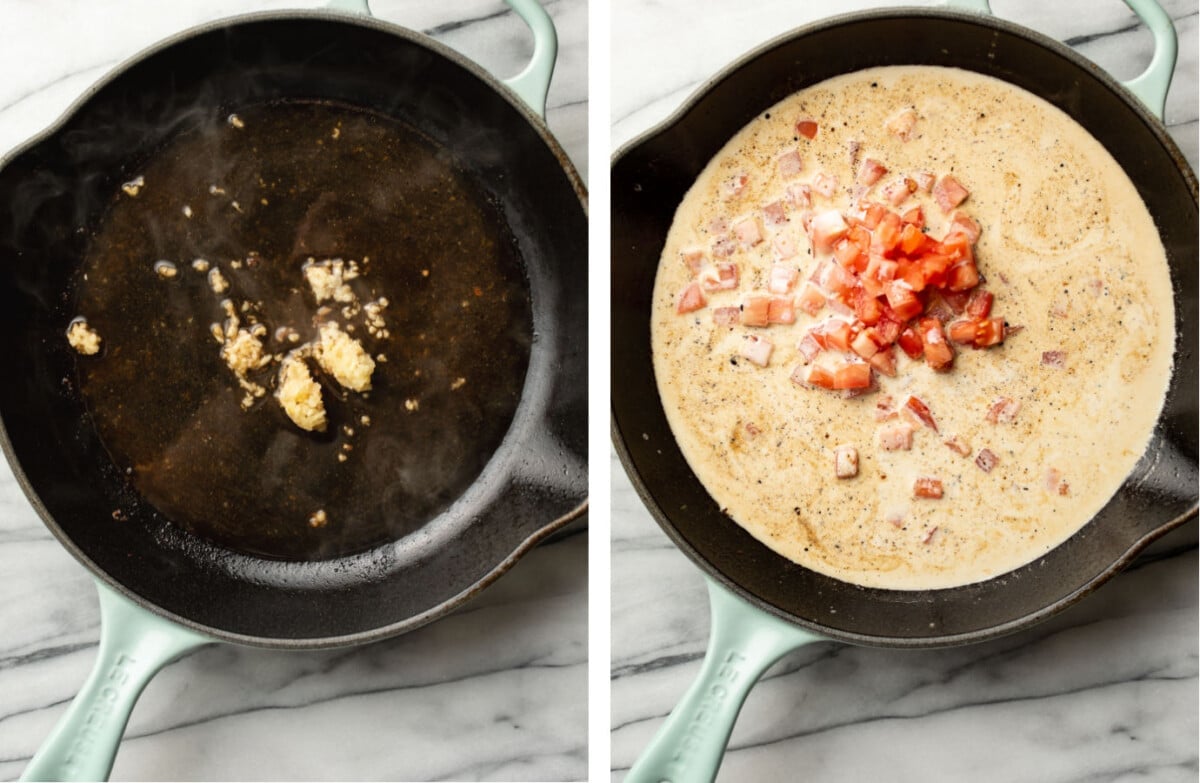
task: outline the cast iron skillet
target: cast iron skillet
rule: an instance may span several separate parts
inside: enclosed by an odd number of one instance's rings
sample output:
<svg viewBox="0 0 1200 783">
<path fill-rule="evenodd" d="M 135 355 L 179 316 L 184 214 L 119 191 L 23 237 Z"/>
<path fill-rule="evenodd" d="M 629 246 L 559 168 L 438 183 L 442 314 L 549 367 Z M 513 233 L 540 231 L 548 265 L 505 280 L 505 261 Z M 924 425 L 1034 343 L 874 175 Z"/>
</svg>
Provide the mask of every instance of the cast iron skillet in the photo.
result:
<svg viewBox="0 0 1200 783">
<path fill-rule="evenodd" d="M 328 12 L 258 14 L 207 25 L 176 36 L 122 66 L 75 105 L 54 127 L 0 164 L 0 310 L 6 332 L 0 358 L 11 374 L 0 390 L 0 442 L 26 495 L 52 532 L 98 580 L 104 622 L 97 668 L 54 735 L 25 772 L 27 778 L 99 778 L 107 775 L 129 713 L 144 684 L 163 664 L 184 651 L 214 640 L 286 649 L 317 648 L 366 643 L 404 632 L 443 616 L 495 580 L 536 543 L 584 512 L 586 500 L 586 285 L 586 209 L 583 183 L 541 119 L 511 89 L 542 111 L 557 48 L 553 26 L 535 0 L 511 0 L 536 33 L 531 66 L 506 86 L 466 59 L 419 34 L 369 18 Z M 73 357 L 63 351 L 64 293 L 81 256 L 89 228 L 134 167 L 203 107 L 224 112 L 280 99 L 324 100 L 359 107 L 403 121 L 448 150 L 501 208 L 527 272 L 534 338 L 519 404 L 506 435 L 473 484 L 448 508 L 415 532 L 358 555 L 311 562 L 260 559 L 215 547 L 165 522 L 151 506 L 128 502 L 131 490 L 112 467 L 69 383 Z M 115 507 L 129 509 L 130 518 L 114 525 Z"/>
<path fill-rule="evenodd" d="M 713 634 L 701 675 L 627 778 L 632 781 L 702 780 L 714 777 L 739 708 L 753 682 L 782 654 L 812 640 L 831 639 L 857 644 L 914 648 L 977 642 L 1023 629 L 1079 601 L 1122 568 L 1150 541 L 1195 515 L 1197 506 L 1197 181 L 1160 122 L 1122 86 L 1072 50 L 1042 35 L 989 16 L 937 9 L 903 9 L 844 15 L 789 33 L 751 53 L 714 78 L 673 117 L 617 153 L 612 169 L 612 423 L 614 444 L 637 491 L 665 532 L 708 575 L 712 600 Z M 766 108 L 802 88 L 844 72 L 897 63 L 955 66 L 999 77 L 1044 98 L 1065 110 L 1102 142 L 1131 177 L 1156 220 L 1168 256 L 1174 289 L 1177 341 L 1174 376 L 1148 451 L 1107 506 L 1076 535 L 1044 557 L 1004 576 L 961 588 L 908 592 L 856 587 L 805 569 L 774 553 L 724 516 L 687 465 L 672 436 L 656 391 L 650 347 L 651 296 L 657 263 L 677 205 L 703 167 L 735 132 Z M 1154 104 L 1160 112 L 1174 61 L 1174 32 L 1160 8 L 1129 2 L 1144 17 L 1149 13 L 1159 50 L 1141 85 L 1164 73 Z"/>
</svg>

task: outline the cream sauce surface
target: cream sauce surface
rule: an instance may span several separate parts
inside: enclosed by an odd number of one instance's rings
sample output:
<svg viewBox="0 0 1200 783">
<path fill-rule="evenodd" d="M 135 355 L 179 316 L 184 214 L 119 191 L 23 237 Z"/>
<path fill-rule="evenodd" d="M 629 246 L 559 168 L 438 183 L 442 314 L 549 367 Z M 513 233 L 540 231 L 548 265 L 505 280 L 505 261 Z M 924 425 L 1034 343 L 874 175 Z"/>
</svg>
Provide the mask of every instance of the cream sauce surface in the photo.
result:
<svg viewBox="0 0 1200 783">
<path fill-rule="evenodd" d="M 652 349 L 659 392 L 673 432 L 692 470 L 727 515 L 774 551 L 808 568 L 854 584 L 900 590 L 943 588 L 978 582 L 1010 571 L 1055 548 L 1088 522 L 1112 497 L 1147 446 L 1169 383 L 1174 342 L 1172 293 L 1166 257 L 1152 218 L 1122 168 L 1088 132 L 1051 104 L 1005 82 L 962 70 L 924 66 L 867 69 L 828 80 L 782 100 L 736 134 L 703 171 L 678 208 L 657 270 L 652 313 Z M 832 315 L 828 308 L 813 318 L 798 309 L 796 324 L 755 328 L 714 324 L 713 309 L 740 304 L 748 293 L 766 293 L 778 238 L 794 242 L 801 286 L 818 264 L 796 207 L 779 228 L 763 220 L 762 207 L 824 171 L 839 181 L 833 197 L 814 195 L 812 209 L 849 210 L 859 164 L 870 157 L 889 168 L 865 198 L 883 203 L 882 190 L 899 176 L 921 172 L 954 175 L 971 193 L 960 208 L 983 227 L 976 248 L 978 267 L 995 299 L 992 314 L 1025 328 L 998 346 L 980 351 L 958 346 L 952 371 L 941 374 L 897 351 L 898 376 L 877 378 L 880 391 L 852 398 L 795 384 L 788 379 L 802 359 L 796 345 L 810 327 Z M 755 215 L 765 241 L 733 252 L 741 278 L 736 290 L 706 292 L 705 308 L 677 315 L 676 300 L 693 278 L 684 253 L 703 248 L 707 266 L 715 262 L 711 249 L 741 217 Z M 883 451 L 874 410 L 884 394 L 900 403 L 913 394 L 928 404 L 940 432 L 917 425 L 911 450 Z M 898 211 L 921 205 L 933 237 L 942 237 L 949 220 L 929 194 L 917 191 Z M 740 356 L 747 334 L 765 337 L 775 345 L 768 366 L 759 367 Z M 858 449 L 859 473 L 852 479 L 834 478 L 834 448 L 845 443 Z M 907 141 L 886 130 L 887 122 L 909 106 L 919 117 Z M 913 485 L 918 476 L 938 476 L 946 489 L 942 499 L 914 498 Z M 1002 396 L 1022 404 L 1014 422 L 990 423 L 987 411 Z M 795 150 L 803 170 L 785 179 L 777 160 Z M 978 468 L 974 458 L 986 447 L 1000 459 L 991 473 Z M 1065 351 L 1065 368 L 1043 365 L 1045 351 Z M 972 447 L 965 458 L 944 445 L 954 435 Z M 796 133 L 802 118 L 819 124 L 812 140 Z M 1066 495 L 1046 481 L 1051 469 L 1060 472 Z M 748 175 L 740 192 L 732 195 L 728 183 L 739 174 Z"/>
</svg>

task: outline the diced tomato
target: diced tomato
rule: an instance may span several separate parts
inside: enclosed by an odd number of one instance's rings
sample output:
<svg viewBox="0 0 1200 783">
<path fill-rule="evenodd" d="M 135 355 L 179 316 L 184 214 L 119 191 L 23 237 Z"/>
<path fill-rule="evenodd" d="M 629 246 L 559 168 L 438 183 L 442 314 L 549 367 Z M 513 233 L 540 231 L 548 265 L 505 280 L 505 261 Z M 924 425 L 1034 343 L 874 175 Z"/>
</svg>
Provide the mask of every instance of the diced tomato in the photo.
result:
<svg viewBox="0 0 1200 783">
<path fill-rule="evenodd" d="M 815 215 L 811 223 L 812 240 L 815 248 L 819 251 L 828 251 L 837 240 L 845 236 L 848 226 L 840 213 L 835 210 L 826 210 Z"/>
<path fill-rule="evenodd" d="M 789 234 L 783 233 L 779 233 L 774 238 L 772 245 L 775 256 L 780 260 L 786 260 L 797 256 L 797 249 L 795 241 Z"/>
<path fill-rule="evenodd" d="M 918 118 L 916 111 L 910 107 L 906 107 L 891 117 L 885 122 L 885 126 L 888 131 L 902 140 L 907 142 L 911 137 L 912 133 Z"/>
<path fill-rule="evenodd" d="M 806 364 L 811 363 L 822 350 L 822 346 L 811 332 L 806 334 L 797 347 L 803 357 Z"/>
<path fill-rule="evenodd" d="M 766 338 L 755 335 L 745 335 L 741 350 L 741 355 L 761 367 L 767 366 L 773 351 L 773 343 Z"/>
<path fill-rule="evenodd" d="M 1010 423 L 1014 421 L 1021 407 L 1021 403 L 1010 398 L 1002 397 L 996 400 L 989 409 L 986 416 L 987 420 L 992 423 Z"/>
<path fill-rule="evenodd" d="M 705 256 L 703 249 L 690 248 L 681 252 L 682 260 L 690 271 L 693 277 L 700 273 L 703 267 Z"/>
<path fill-rule="evenodd" d="M 879 321 L 883 314 L 882 303 L 874 296 L 860 287 L 856 292 L 854 302 L 854 311 L 859 320 L 869 326 L 873 326 Z"/>
<path fill-rule="evenodd" d="M 971 243 L 964 234 L 949 234 L 939 243 L 938 252 L 947 256 L 953 261 L 974 261 L 974 252 Z"/>
<path fill-rule="evenodd" d="M 740 321 L 741 312 L 739 308 L 734 306 L 715 308 L 713 311 L 713 320 L 716 325 L 729 326 L 737 325 Z"/>
<path fill-rule="evenodd" d="M 827 291 L 836 295 L 847 296 L 852 294 L 858 287 L 858 282 L 854 275 L 836 264 L 829 264 L 821 269 L 822 274 L 817 282 Z"/>
<path fill-rule="evenodd" d="M 939 370 L 948 369 L 953 360 L 953 350 L 947 341 L 940 322 L 933 318 L 922 318 L 918 325 L 924 345 L 925 360 L 932 369 Z"/>
<path fill-rule="evenodd" d="M 677 304 L 677 314 L 683 314 L 695 311 L 706 305 L 706 300 L 699 284 L 694 281 L 683 290 L 679 296 Z"/>
<path fill-rule="evenodd" d="M 914 428 L 911 424 L 901 421 L 881 428 L 879 432 L 880 447 L 886 451 L 910 450 L 912 446 L 912 439 Z"/>
<path fill-rule="evenodd" d="M 848 238 L 843 238 L 837 242 L 834 248 L 834 258 L 841 267 L 848 268 L 854 266 L 858 259 L 863 254 L 859 246 Z"/>
<path fill-rule="evenodd" d="M 902 260 L 900 268 L 900 278 L 909 290 L 918 293 L 924 290 L 926 286 L 926 271 L 923 265 L 922 261 L 906 261 Z"/>
<path fill-rule="evenodd" d="M 786 195 L 794 208 L 801 209 L 806 209 L 811 207 L 811 188 L 809 184 L 805 183 L 793 184 L 787 188 Z"/>
<path fill-rule="evenodd" d="M 838 350 L 849 351 L 852 337 L 852 330 L 850 324 L 840 319 L 831 319 L 825 323 L 823 330 L 827 347 Z"/>
<path fill-rule="evenodd" d="M 900 216 L 894 212 L 886 211 L 875 230 L 872 245 L 872 249 L 883 255 L 888 255 L 893 252 L 900 242 L 901 226 Z"/>
<path fill-rule="evenodd" d="M 789 296 L 785 297 L 776 296 L 770 298 L 768 305 L 768 323 L 775 324 L 791 324 L 795 322 L 796 318 L 793 299 Z"/>
<path fill-rule="evenodd" d="M 867 364 L 854 361 L 836 369 L 834 373 L 833 389 L 859 389 L 869 387 L 871 382 L 871 367 Z"/>
<path fill-rule="evenodd" d="M 953 260 L 947 256 L 939 254 L 924 254 L 920 260 L 921 269 L 926 286 L 943 287 L 947 279 L 948 271 L 951 267 Z"/>
<path fill-rule="evenodd" d="M 971 451 L 970 445 L 960 437 L 956 435 L 943 442 L 951 449 L 951 450 L 965 457 L 970 455 Z"/>
<path fill-rule="evenodd" d="M 953 215 L 950 226 L 947 233 L 952 234 L 956 233 L 961 234 L 966 237 L 971 244 L 974 244 L 978 239 L 981 233 L 981 229 L 978 223 L 969 216 L 964 213 L 956 211 Z"/>
<path fill-rule="evenodd" d="M 801 173 L 802 169 L 802 159 L 797 150 L 793 150 L 780 156 L 777 160 L 777 166 L 779 175 L 784 179 L 788 179 L 793 178 Z"/>
<path fill-rule="evenodd" d="M 815 387 L 827 389 L 835 389 L 835 376 L 833 372 L 819 365 L 812 365 L 804 375 L 803 382 Z M 793 380 L 795 380 L 797 375 L 801 372 L 800 367 L 793 375 Z"/>
<path fill-rule="evenodd" d="M 734 234 L 739 242 L 745 247 L 751 247 L 760 243 L 763 239 L 761 231 L 756 218 L 752 216 L 743 219 L 734 224 L 733 229 Z"/>
<path fill-rule="evenodd" d="M 901 348 L 911 359 L 915 360 L 921 358 L 924 350 L 923 342 L 918 332 L 910 327 L 903 329 L 897 339 L 897 343 Z"/>
<path fill-rule="evenodd" d="M 940 297 L 955 314 L 961 314 L 965 312 L 966 308 L 970 301 L 972 294 L 967 292 L 940 291 Z"/>
<path fill-rule="evenodd" d="M 952 322 L 946 327 L 946 333 L 948 337 L 952 342 L 960 344 L 974 344 L 978 322 L 967 319 L 960 319 Z"/>
<path fill-rule="evenodd" d="M 975 348 L 984 348 L 1002 343 L 1004 339 L 1004 323 L 1002 318 L 994 318 L 979 322 L 976 329 L 974 344 Z"/>
<path fill-rule="evenodd" d="M 967 315 L 974 320 L 981 320 L 987 318 L 990 314 L 994 298 L 992 292 L 982 291 L 976 291 L 971 297 L 965 308 Z"/>
<path fill-rule="evenodd" d="M 851 349 L 857 354 L 864 359 L 869 359 L 877 353 L 879 348 L 872 338 L 872 330 L 866 328 L 854 338 L 851 343 Z"/>
<path fill-rule="evenodd" d="M 903 223 L 916 226 L 919 228 L 925 224 L 922 207 L 918 206 L 904 212 L 901 218 Z"/>
<path fill-rule="evenodd" d="M 849 445 L 840 445 L 835 450 L 835 474 L 837 478 L 852 478 L 858 474 L 858 454 L 857 449 Z"/>
<path fill-rule="evenodd" d="M 747 326 L 756 327 L 766 327 L 769 322 L 768 316 L 771 297 L 764 295 L 750 295 L 744 299 L 742 307 L 742 323 Z"/>
<path fill-rule="evenodd" d="M 712 244 L 711 250 L 713 257 L 727 258 L 735 252 L 737 248 L 736 243 L 731 239 L 727 237 L 718 237 Z"/>
<path fill-rule="evenodd" d="M 818 130 L 818 126 L 816 122 L 809 120 L 802 120 L 796 123 L 796 131 L 802 136 L 811 140 L 817 135 Z"/>
<path fill-rule="evenodd" d="M 932 429 L 936 432 L 938 428 L 927 405 L 920 399 L 914 396 L 910 396 L 906 403 L 906 408 L 910 411 L 926 426 Z"/>
<path fill-rule="evenodd" d="M 999 458 L 993 452 L 986 448 L 980 450 L 976 458 L 975 462 L 978 467 L 987 474 L 999 464 Z"/>
<path fill-rule="evenodd" d="M 915 498 L 939 499 L 943 497 L 944 490 L 941 480 L 933 477 L 920 477 L 915 480 L 913 492 Z"/>
<path fill-rule="evenodd" d="M 949 344 L 944 342 L 933 344 L 926 342 L 925 347 L 925 360 L 933 370 L 948 370 L 953 361 L 954 355 L 953 350 Z"/>
<path fill-rule="evenodd" d="M 976 265 L 973 261 L 966 261 L 955 265 L 949 271 L 946 287 L 951 291 L 967 291 L 979 284 L 980 278 Z"/>
<path fill-rule="evenodd" d="M 739 280 L 738 268 L 735 263 L 719 263 L 712 269 L 707 270 L 700 276 L 700 283 L 706 291 L 732 290 L 737 288 Z"/>
<path fill-rule="evenodd" d="M 768 289 L 774 293 L 785 294 L 789 291 L 799 278 L 799 271 L 794 264 L 775 263 L 772 267 L 769 278 Z"/>
<path fill-rule="evenodd" d="M 769 225 L 777 227 L 787 222 L 787 217 L 783 202 L 779 199 L 763 206 L 762 211 L 764 221 Z"/>
<path fill-rule="evenodd" d="M 816 285 L 810 281 L 807 281 L 800 292 L 798 299 L 798 306 L 804 311 L 812 316 L 816 316 L 826 305 L 826 297 Z"/>
<path fill-rule="evenodd" d="M 911 194 L 916 189 L 915 181 L 911 190 L 908 185 L 909 181 L 901 180 L 897 180 L 884 188 L 883 193 L 885 199 L 895 207 L 899 207 Z"/>
<path fill-rule="evenodd" d="M 969 195 L 969 191 L 951 175 L 945 175 L 933 185 L 932 193 L 942 211 L 948 213 L 964 201 Z"/>
<path fill-rule="evenodd" d="M 915 225 L 911 223 L 904 223 L 900 237 L 900 248 L 907 256 L 915 256 L 926 245 L 927 239 L 926 235 Z"/>
<path fill-rule="evenodd" d="M 896 318 L 903 322 L 920 315 L 923 309 L 923 305 L 912 288 L 908 285 L 906 280 L 893 281 L 884 289 L 888 305 L 894 313 Z"/>
<path fill-rule="evenodd" d="M 888 169 L 875 159 L 867 158 L 863 162 L 858 173 L 856 181 L 860 184 L 868 186 L 875 184 L 883 175 L 887 173 Z"/>
<path fill-rule="evenodd" d="M 743 173 L 738 173 L 733 175 L 722 183 L 722 192 L 725 197 L 728 198 L 740 195 L 744 190 L 749 178 L 747 174 Z"/>
<path fill-rule="evenodd" d="M 827 198 L 832 197 L 836 191 L 838 186 L 838 181 L 836 177 L 825 172 L 819 172 L 813 179 L 811 185 L 812 190 Z"/>
<path fill-rule="evenodd" d="M 881 204 L 871 204 L 866 207 L 862 221 L 866 228 L 873 231 L 877 228 L 887 211 L 886 207 Z"/>
<path fill-rule="evenodd" d="M 896 377 L 896 360 L 893 347 L 889 344 L 870 357 L 869 362 L 875 370 L 889 377 Z"/>
<path fill-rule="evenodd" d="M 875 340 L 881 347 L 889 346 L 895 343 L 903 327 L 903 322 L 896 319 L 894 312 L 892 312 L 890 307 L 885 307 L 884 313 L 874 328 L 875 332 Z"/>
<path fill-rule="evenodd" d="M 1066 367 L 1066 352 L 1062 351 L 1047 351 L 1042 353 L 1041 365 L 1057 369 L 1062 369 Z"/>
</svg>

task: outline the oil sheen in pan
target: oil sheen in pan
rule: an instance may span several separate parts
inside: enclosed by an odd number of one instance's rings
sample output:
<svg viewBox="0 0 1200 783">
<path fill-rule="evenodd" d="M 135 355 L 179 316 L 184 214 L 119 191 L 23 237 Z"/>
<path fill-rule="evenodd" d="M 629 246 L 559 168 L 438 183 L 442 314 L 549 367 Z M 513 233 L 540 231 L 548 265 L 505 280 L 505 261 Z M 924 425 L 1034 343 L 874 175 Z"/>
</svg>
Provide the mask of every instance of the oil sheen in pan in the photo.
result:
<svg viewBox="0 0 1200 783">
<path fill-rule="evenodd" d="M 242 109 L 233 123 L 216 116 L 178 136 L 144 162 L 138 194 L 118 193 L 91 238 L 74 294 L 77 309 L 104 338 L 102 354 L 77 362 L 81 392 L 101 441 L 137 493 L 174 523 L 224 548 L 274 559 L 313 560 L 345 556 L 403 536 L 437 515 L 472 483 L 503 438 L 517 407 L 529 359 L 532 319 L 527 280 L 516 243 L 498 207 L 445 150 L 409 125 L 357 109 L 317 102 L 283 102 Z M 296 344 L 274 338 L 279 327 L 294 327 L 301 342 L 314 338 L 317 304 L 300 271 L 309 257 L 363 260 L 367 272 L 350 284 L 363 302 L 386 296 L 388 338 L 376 339 L 359 326 L 353 334 L 378 361 L 368 394 L 346 391 L 311 363 L 329 414 L 326 432 L 304 432 L 290 421 L 273 399 L 278 363 L 249 376 L 267 392 L 244 411 L 244 392 L 223 360 L 209 325 L 226 319 L 219 300 L 254 303 L 270 353 L 284 353 Z M 193 260 L 204 259 L 227 279 L 229 290 L 217 295 Z M 165 279 L 154 267 L 162 260 L 173 264 L 177 274 Z M 337 305 L 327 317 L 345 323 Z"/>
</svg>

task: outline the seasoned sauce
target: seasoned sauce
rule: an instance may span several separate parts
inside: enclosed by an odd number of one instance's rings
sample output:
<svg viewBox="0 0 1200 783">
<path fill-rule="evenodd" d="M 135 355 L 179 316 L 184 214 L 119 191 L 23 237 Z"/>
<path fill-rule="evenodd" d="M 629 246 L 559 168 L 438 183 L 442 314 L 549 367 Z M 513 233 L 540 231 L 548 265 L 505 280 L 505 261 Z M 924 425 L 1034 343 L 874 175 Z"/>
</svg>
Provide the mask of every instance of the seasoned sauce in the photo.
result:
<svg viewBox="0 0 1200 783">
<path fill-rule="evenodd" d="M 115 199 L 91 240 L 74 292 L 76 309 L 103 338 L 101 351 L 78 359 L 81 392 L 104 445 L 137 492 L 174 523 L 225 548 L 271 558 L 309 560 L 343 556 L 407 535 L 441 512 L 473 482 L 504 436 L 519 401 L 529 357 L 532 323 L 527 281 L 515 242 L 498 207 L 446 151 L 411 127 L 361 110 L 312 101 L 244 107 L 234 117 L 210 116 L 157 151 Z M 326 418 L 323 431 L 305 431 L 290 419 L 276 398 L 282 355 L 319 337 L 320 324 L 333 322 L 355 339 L 375 363 L 365 390 L 362 379 L 337 378 L 311 359 L 307 365 L 321 389 Z M 332 299 L 318 303 L 304 265 L 334 260 L 354 261 L 360 273 L 347 283 L 362 312 Z M 261 323 L 263 368 L 223 360 L 219 326 L 230 318 L 225 299 L 233 304 L 243 330 Z"/>
<path fill-rule="evenodd" d="M 705 168 L 677 211 L 659 266 L 651 315 L 655 373 L 669 423 L 691 468 L 728 516 L 778 553 L 808 568 L 859 585 L 905 590 L 950 587 L 980 581 L 1020 567 L 1066 540 L 1103 507 L 1141 456 L 1158 416 L 1170 376 L 1174 341 L 1172 294 L 1165 253 L 1151 217 L 1129 179 L 1102 146 L 1068 116 L 1038 97 L 995 79 L 955 69 L 909 66 L 866 70 L 823 82 L 785 99 L 740 131 Z M 794 241 L 802 283 L 818 264 L 797 209 L 777 228 L 762 222 L 762 206 L 779 199 L 791 182 L 809 183 L 821 171 L 839 180 L 832 197 L 813 196 L 813 209 L 849 209 L 862 160 L 879 159 L 890 170 L 866 196 L 874 199 L 898 175 L 920 172 L 951 174 L 971 192 L 960 208 L 982 226 L 975 253 L 998 315 L 1025 329 L 986 351 L 959 346 L 952 370 L 942 374 L 899 353 L 896 378 L 877 376 L 878 391 L 852 398 L 788 380 L 802 360 L 796 344 L 829 310 L 763 329 L 713 324 L 713 309 L 739 305 L 749 292 L 766 292 L 779 236 Z M 758 215 L 766 240 L 732 253 L 741 277 L 737 289 L 706 292 L 707 306 L 682 316 L 675 311 L 681 293 L 694 278 L 682 259 L 685 251 L 702 247 L 708 256 L 725 229 L 747 215 Z M 874 409 L 885 395 L 901 403 L 912 394 L 927 403 L 940 431 L 916 424 L 911 450 L 884 450 Z M 921 205 L 933 236 L 942 237 L 949 219 L 928 194 L 918 191 L 899 209 Z M 775 347 L 768 365 L 760 368 L 742 356 L 748 333 L 770 338 Z M 858 452 L 857 476 L 835 477 L 835 449 L 849 444 Z M 1013 421 L 990 422 L 986 415 L 995 401 L 1006 397 L 1021 405 Z M 885 126 L 908 106 L 918 117 L 907 141 Z M 942 499 L 914 497 L 915 482 L 926 475 L 943 481 Z M 785 178 L 778 159 L 797 150 L 802 170 Z M 802 119 L 816 122 L 817 134 L 809 140 L 796 127 Z M 945 445 L 952 436 L 970 447 L 967 457 Z M 738 193 L 728 183 L 739 174 L 748 174 Z"/>
</svg>

